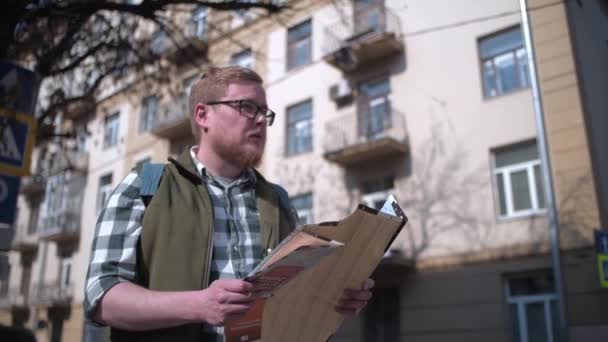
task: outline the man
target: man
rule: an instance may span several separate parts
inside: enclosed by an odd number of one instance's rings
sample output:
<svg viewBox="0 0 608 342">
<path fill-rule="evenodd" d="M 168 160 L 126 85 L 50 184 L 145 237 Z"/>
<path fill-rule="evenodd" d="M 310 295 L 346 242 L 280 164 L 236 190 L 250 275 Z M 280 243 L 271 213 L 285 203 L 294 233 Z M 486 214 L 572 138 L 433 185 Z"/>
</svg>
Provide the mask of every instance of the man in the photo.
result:
<svg viewBox="0 0 608 342">
<path fill-rule="evenodd" d="M 166 165 L 157 190 L 147 206 L 143 203 L 141 180 L 137 170 L 130 173 L 112 194 L 98 221 L 85 292 L 85 313 L 90 320 L 111 327 L 111 339 L 117 341 L 208 341 L 221 338 L 223 325 L 229 320 L 241 317 L 252 303 L 251 284 L 241 279 L 261 261 L 267 252 L 294 228 L 293 208 L 287 208 L 281 199 L 281 188 L 268 182 L 253 169 L 262 157 L 266 140 L 266 130 L 273 122 L 275 114 L 268 108 L 261 77 L 252 70 L 239 67 L 209 68 L 192 88 L 190 101 L 191 121 L 197 145 Z M 336 308 L 339 313 L 352 314 L 361 311 L 371 296 L 372 281 L 368 280 L 358 289 L 346 289 Z"/>
</svg>

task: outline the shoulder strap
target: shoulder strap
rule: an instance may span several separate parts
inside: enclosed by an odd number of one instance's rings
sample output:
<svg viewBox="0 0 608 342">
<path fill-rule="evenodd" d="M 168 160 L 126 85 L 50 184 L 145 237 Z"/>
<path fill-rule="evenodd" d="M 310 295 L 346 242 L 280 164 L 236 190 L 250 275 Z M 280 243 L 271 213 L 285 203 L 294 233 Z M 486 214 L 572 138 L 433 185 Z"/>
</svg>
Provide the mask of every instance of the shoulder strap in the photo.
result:
<svg viewBox="0 0 608 342">
<path fill-rule="evenodd" d="M 139 175 L 141 179 L 140 195 L 144 203 L 147 207 L 155 193 L 161 180 L 164 169 L 165 164 L 155 163 L 145 163 L 142 167 L 141 171 Z"/>
</svg>

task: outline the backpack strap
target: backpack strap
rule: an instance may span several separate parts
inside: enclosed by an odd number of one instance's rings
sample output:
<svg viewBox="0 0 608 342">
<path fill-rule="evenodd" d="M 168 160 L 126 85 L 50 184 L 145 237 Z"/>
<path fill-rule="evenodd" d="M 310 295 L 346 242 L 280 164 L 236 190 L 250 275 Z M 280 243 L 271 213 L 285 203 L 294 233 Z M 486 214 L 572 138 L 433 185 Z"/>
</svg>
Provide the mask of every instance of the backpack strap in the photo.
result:
<svg viewBox="0 0 608 342">
<path fill-rule="evenodd" d="M 140 195 L 146 207 L 147 207 L 155 193 L 161 180 L 164 169 L 165 164 L 155 163 L 145 163 L 142 167 L 141 171 L 139 175 L 141 179 Z"/>
</svg>

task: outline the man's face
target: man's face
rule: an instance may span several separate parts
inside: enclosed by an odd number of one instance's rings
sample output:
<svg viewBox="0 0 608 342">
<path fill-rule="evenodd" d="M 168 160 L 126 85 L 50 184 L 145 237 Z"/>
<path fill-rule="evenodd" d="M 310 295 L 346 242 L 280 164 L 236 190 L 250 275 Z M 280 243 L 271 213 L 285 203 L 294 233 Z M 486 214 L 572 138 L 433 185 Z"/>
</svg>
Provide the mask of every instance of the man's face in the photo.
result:
<svg viewBox="0 0 608 342">
<path fill-rule="evenodd" d="M 240 114 L 238 105 L 226 104 L 207 105 L 208 125 L 205 135 L 207 136 L 206 142 L 220 158 L 237 167 L 246 168 L 255 166 L 261 159 L 265 147 L 267 123 L 263 114 L 259 114 L 254 120 Z M 267 108 L 266 95 L 264 89 L 259 83 L 248 81 L 237 81 L 229 84 L 223 97 L 216 101 L 248 100 L 263 108 Z"/>
</svg>

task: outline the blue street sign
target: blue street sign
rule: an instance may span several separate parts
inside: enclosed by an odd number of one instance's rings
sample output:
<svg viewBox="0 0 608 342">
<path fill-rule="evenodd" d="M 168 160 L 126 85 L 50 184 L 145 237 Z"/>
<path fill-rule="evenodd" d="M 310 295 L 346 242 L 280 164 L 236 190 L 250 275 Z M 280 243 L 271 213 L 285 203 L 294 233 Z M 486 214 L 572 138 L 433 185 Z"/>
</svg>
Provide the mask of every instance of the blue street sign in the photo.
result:
<svg viewBox="0 0 608 342">
<path fill-rule="evenodd" d="M 19 191 L 20 182 L 20 178 L 18 177 L 4 175 L 0 175 L 0 224 L 6 224 L 11 225 L 14 223 L 17 203 L 17 198 Z"/>
<path fill-rule="evenodd" d="M 602 254 L 608 254 L 608 230 L 595 230 L 595 239 L 596 249 L 597 253 Z"/>
<path fill-rule="evenodd" d="M 32 115 L 34 111 L 37 95 L 39 80 L 35 73 L 20 66 L 15 64 L 0 62 L 0 107 L 14 112 L 28 114 Z"/>
</svg>

